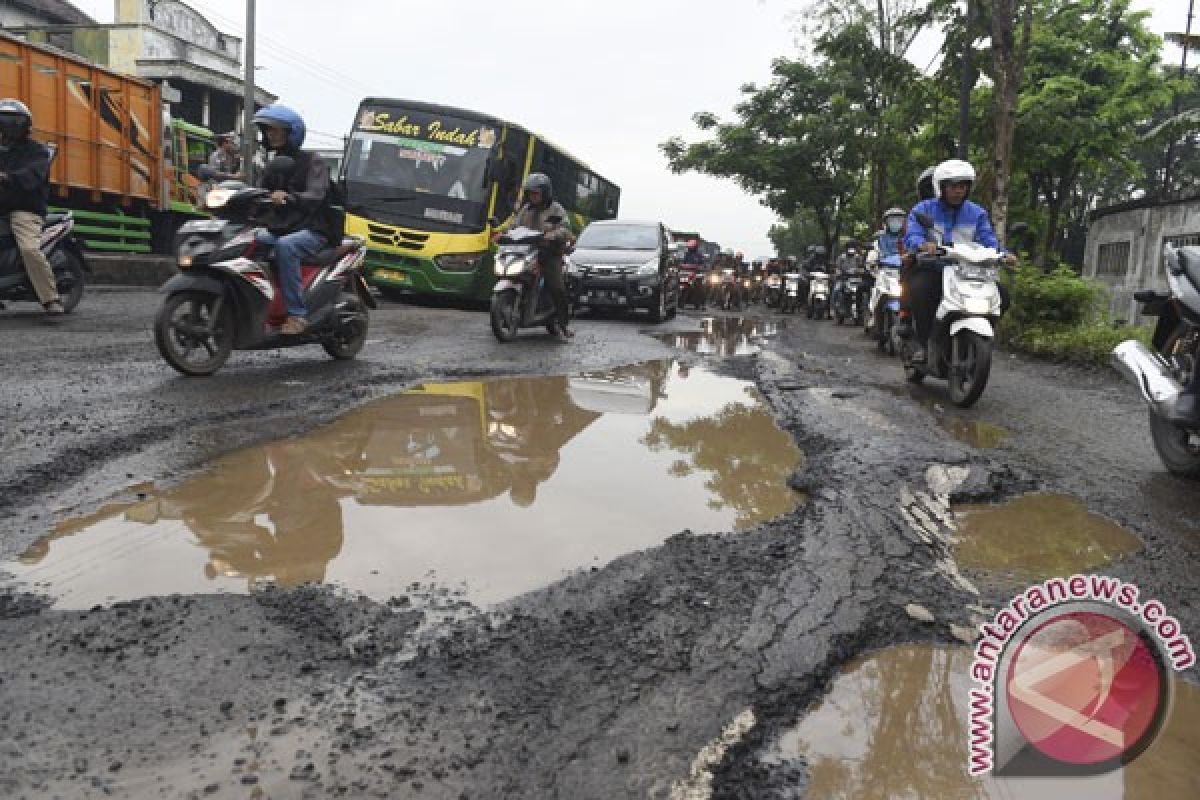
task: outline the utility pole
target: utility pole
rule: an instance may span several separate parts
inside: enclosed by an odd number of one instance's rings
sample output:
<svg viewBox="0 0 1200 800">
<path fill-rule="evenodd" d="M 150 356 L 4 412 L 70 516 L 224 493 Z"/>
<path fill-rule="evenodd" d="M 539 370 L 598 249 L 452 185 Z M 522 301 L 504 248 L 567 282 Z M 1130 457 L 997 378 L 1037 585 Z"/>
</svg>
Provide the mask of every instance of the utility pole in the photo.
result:
<svg viewBox="0 0 1200 800">
<path fill-rule="evenodd" d="M 255 111 L 255 77 L 256 73 L 255 62 L 255 0 L 246 0 L 246 28 L 244 46 L 244 98 L 242 144 L 242 171 L 248 180 L 253 179 L 253 162 L 256 146 L 256 133 L 253 122 Z"/>
<path fill-rule="evenodd" d="M 963 160 L 968 160 L 968 139 L 970 119 L 970 106 L 971 94 L 974 84 L 973 44 L 974 0 L 967 0 L 964 39 L 962 56 L 962 72 L 960 92 L 959 129 L 957 157 Z"/>
<path fill-rule="evenodd" d="M 1194 0 L 1189 0 L 1188 14 L 1182 46 L 1182 56 L 1179 76 L 1182 81 L 1186 76 L 1186 68 L 1194 14 Z M 1162 193 L 1164 200 L 1171 194 L 1171 175 L 1174 158 L 1174 137 L 1171 137 L 1168 142 L 1164 163 Z M 1173 117 L 1178 117 L 1182 109 L 1182 98 L 1181 93 L 1177 93 L 1173 105 Z"/>
</svg>

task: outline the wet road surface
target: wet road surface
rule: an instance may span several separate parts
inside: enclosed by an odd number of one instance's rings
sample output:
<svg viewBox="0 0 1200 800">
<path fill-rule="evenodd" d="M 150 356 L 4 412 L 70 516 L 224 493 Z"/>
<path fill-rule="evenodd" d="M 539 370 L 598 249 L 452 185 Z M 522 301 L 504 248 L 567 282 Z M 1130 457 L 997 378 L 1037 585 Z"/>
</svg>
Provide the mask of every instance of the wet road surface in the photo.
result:
<svg viewBox="0 0 1200 800">
<path fill-rule="evenodd" d="M 840 686 L 875 668 L 941 709 L 940 724 L 953 728 L 954 704 L 936 693 L 962 679 L 951 650 L 919 650 L 925 683 L 899 666 L 861 667 L 865 654 L 896 645 L 950 646 L 1029 580 L 1007 557 L 1018 544 L 964 536 L 975 507 L 1037 492 L 1069 494 L 1078 504 L 1042 515 L 1097 513 L 1129 539 L 1059 535 L 1029 569 L 1074 558 L 1149 588 L 1191 632 L 1200 629 L 1194 597 L 1200 516 L 1194 486 L 1165 476 L 1151 449 L 1140 402 L 1111 376 L 1001 359 L 980 406 L 966 413 L 949 407 L 942 384 L 904 387 L 897 362 L 885 359 L 856 331 L 755 310 L 747 322 L 682 317 L 664 327 L 619 320 L 579 320 L 575 342 L 565 347 L 536 334 L 499 346 L 478 312 L 386 305 L 362 360 L 333 364 L 317 350 L 238 355 L 212 380 L 182 380 L 159 362 L 147 331 L 158 298 L 151 292 L 94 292 L 83 313 L 52 327 L 34 318 L 0 313 L 7 349 L 0 497 L 0 558 L 38 594 L 0 594 L 0 662 L 32 667 L 5 672 L 0 690 L 0 793 L 9 796 L 287 797 L 306 796 L 556 797 L 870 796 L 870 775 L 827 766 L 867 736 L 859 763 L 887 764 L 907 741 L 882 710 L 873 731 L 829 738 Z M 571 541 L 514 541 L 537 502 L 561 504 L 596 526 Z M 1196 747 L 1173 733 L 1162 745 L 1181 772 L 1147 784 L 1130 771 L 1123 796 L 1164 798 L 1200 773 Z M 390 568 L 369 543 L 344 575 L 338 561 L 372 536 L 409 570 Z M 454 493 L 496 513 L 472 525 L 452 510 Z M 595 473 L 628 480 L 646 495 L 627 505 L 628 485 L 580 486 Z M 540 425 L 537 452 L 519 452 L 522 424 Z M 1177 704 L 1175 729 L 1195 730 L 1194 702 Z M 366 591 L 274 587 L 321 579 Z M 495 519 L 507 536 L 499 546 L 472 530 Z M 974 796 L 1022 796 L 1014 787 L 975 785 Z M 533 424 L 504 412 L 532 406 L 551 410 Z M 533 466 L 534 501 L 514 477 Z M 569 512 L 540 534 L 575 530 Z M 384 506 L 403 513 L 352 527 Z M 973 563 L 960 553 L 970 542 L 987 556 Z M 403 529 L 421 517 L 428 536 Z M 324 466 L 297 476 L 297 463 Z M 930 746 L 955 746 L 939 733 Z"/>
</svg>

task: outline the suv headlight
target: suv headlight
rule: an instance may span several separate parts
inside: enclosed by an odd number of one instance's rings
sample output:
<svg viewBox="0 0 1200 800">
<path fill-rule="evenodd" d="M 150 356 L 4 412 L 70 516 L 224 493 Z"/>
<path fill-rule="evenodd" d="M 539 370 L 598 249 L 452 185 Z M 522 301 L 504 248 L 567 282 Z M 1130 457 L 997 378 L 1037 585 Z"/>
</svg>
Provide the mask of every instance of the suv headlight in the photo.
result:
<svg viewBox="0 0 1200 800">
<path fill-rule="evenodd" d="M 637 267 L 636 274 L 641 277 L 656 276 L 659 271 L 659 264 L 658 259 L 653 259 Z"/>
<path fill-rule="evenodd" d="M 452 253 L 436 256 L 433 260 L 439 269 L 450 272 L 471 272 L 475 270 L 481 260 L 487 252 L 474 252 L 472 253 Z"/>
</svg>

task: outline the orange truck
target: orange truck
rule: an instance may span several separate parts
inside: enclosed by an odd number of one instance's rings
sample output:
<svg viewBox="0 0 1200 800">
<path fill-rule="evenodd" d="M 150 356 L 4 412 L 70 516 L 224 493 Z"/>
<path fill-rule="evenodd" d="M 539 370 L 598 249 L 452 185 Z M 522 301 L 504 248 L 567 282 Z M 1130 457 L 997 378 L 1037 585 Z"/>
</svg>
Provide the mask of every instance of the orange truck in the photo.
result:
<svg viewBox="0 0 1200 800">
<path fill-rule="evenodd" d="M 33 137 L 57 149 L 51 168 L 51 205 L 73 211 L 79 223 L 75 229 L 86 249 L 119 252 L 167 252 L 176 227 L 197 215 L 195 166 L 206 161 L 216 143 L 211 131 L 172 119 L 157 84 L 112 71 L 65 52 L 37 45 L 0 33 L 0 96 L 18 98 L 29 106 L 34 120 Z"/>
</svg>

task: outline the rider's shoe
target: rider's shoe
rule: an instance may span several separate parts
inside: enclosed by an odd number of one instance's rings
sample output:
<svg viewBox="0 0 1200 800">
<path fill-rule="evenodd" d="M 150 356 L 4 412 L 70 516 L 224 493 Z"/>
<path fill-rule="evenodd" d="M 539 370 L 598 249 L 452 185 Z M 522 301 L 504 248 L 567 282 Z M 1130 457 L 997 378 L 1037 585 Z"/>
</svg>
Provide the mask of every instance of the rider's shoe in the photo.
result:
<svg viewBox="0 0 1200 800">
<path fill-rule="evenodd" d="M 303 334 L 308 326 L 308 322 L 304 317 L 296 316 L 289 316 L 279 331 L 283 335 L 291 336 Z"/>
</svg>

